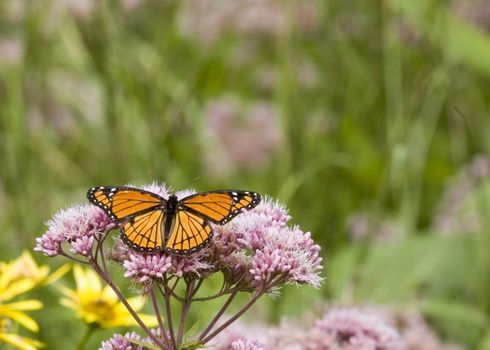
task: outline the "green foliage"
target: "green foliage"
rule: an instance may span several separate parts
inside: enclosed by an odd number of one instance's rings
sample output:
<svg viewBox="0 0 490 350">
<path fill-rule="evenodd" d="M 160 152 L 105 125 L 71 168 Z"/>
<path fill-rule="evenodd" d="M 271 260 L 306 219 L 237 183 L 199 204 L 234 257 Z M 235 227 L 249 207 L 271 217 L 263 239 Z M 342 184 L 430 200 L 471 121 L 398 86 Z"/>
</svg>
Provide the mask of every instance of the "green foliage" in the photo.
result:
<svg viewBox="0 0 490 350">
<path fill-rule="evenodd" d="M 249 188 L 275 197 L 288 204 L 295 223 L 312 232 L 325 254 L 325 287 L 318 293 L 286 289 L 280 300 L 266 304 L 265 316 L 277 321 L 284 314 L 301 314 L 323 297 L 330 300 L 386 303 L 420 307 L 446 337 L 479 349 L 490 348 L 490 257 L 489 202 L 488 181 L 473 189 L 464 202 L 465 211 L 476 213 L 482 223 L 477 233 L 443 237 L 433 225 L 435 212 L 443 196 L 447 182 L 476 155 L 490 151 L 490 35 L 468 21 L 452 7 L 436 1 L 316 2 L 319 21 L 309 32 L 294 23 L 291 3 L 282 5 L 288 17 L 288 29 L 274 36 L 251 35 L 225 30 L 214 43 L 205 44 L 205 31 L 188 38 L 180 32 L 178 20 L 183 4 L 171 1 L 148 1 L 128 11 L 120 1 L 95 1 L 93 12 L 87 17 L 60 10 L 57 0 L 26 3 L 23 13 L 14 19 L 5 1 L 0 6 L 0 41 L 11 37 L 22 45 L 23 55 L 15 62 L 0 58 L 0 195 L 1 256 L 9 259 L 34 246 L 34 238 L 44 232 L 44 223 L 58 208 L 84 201 L 86 187 L 97 185 L 163 181 L 178 189 Z M 210 102 L 232 96 L 247 106 L 265 100 L 277 110 L 281 144 L 265 162 L 252 167 L 233 165 L 230 172 L 216 175 L 208 159 L 206 107 Z M 59 329 L 70 338 L 83 336 L 77 322 L 64 322 L 68 316 L 56 304 L 56 296 L 46 294 L 48 311 L 42 310 L 41 335 L 51 348 L 70 348 L 56 336 Z M 355 212 L 388 219 L 395 225 L 400 238 L 387 242 L 368 238 L 356 243 L 349 236 L 349 222 Z M 312 81 L 302 82 L 301 69 L 312 66 Z M 267 73 L 275 76 L 270 87 L 260 83 Z M 214 311 L 205 305 L 194 317 Z"/>
</svg>

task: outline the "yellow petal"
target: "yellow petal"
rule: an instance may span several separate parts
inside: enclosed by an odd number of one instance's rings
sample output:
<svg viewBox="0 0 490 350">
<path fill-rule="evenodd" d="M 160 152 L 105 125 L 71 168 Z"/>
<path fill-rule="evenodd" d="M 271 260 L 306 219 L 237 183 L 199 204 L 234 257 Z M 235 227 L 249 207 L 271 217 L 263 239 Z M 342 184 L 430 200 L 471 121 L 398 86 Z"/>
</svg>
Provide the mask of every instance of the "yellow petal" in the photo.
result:
<svg viewBox="0 0 490 350">
<path fill-rule="evenodd" d="M 107 286 L 102 290 L 101 299 L 105 300 L 109 303 L 115 304 L 115 303 L 119 301 L 119 298 L 110 286 Z"/>
<path fill-rule="evenodd" d="M 18 295 L 26 292 L 31 289 L 35 286 L 35 282 L 32 280 L 26 279 L 22 279 L 11 283 L 5 290 L 3 290 L 0 296 L 0 300 L 4 301 L 12 298 Z"/>
<path fill-rule="evenodd" d="M 90 286 L 90 290 L 94 291 L 95 293 L 100 294 L 102 291 L 102 287 L 100 278 L 94 271 L 86 269 L 86 277 L 88 282 Z"/>
<path fill-rule="evenodd" d="M 134 297 L 127 299 L 127 300 L 129 304 L 135 311 L 139 311 L 145 304 L 146 300 L 144 297 L 138 296 L 139 297 Z M 122 303 L 121 306 L 123 306 Z"/>
<path fill-rule="evenodd" d="M 46 279 L 45 284 L 50 284 L 55 282 L 67 273 L 71 268 L 71 264 L 68 263 L 63 265 L 54 272 Z"/>
<path fill-rule="evenodd" d="M 70 299 L 69 299 L 64 298 L 60 299 L 60 304 L 64 306 L 72 309 L 77 311 L 80 309 L 80 305 L 74 301 Z"/>
<path fill-rule="evenodd" d="M 61 285 L 56 287 L 66 296 L 72 299 L 77 300 L 78 300 L 78 295 L 75 291 Z"/>
<path fill-rule="evenodd" d="M 90 270 L 84 269 L 78 265 L 74 265 L 74 275 L 77 286 L 78 294 L 81 295 L 88 295 L 92 296 L 100 294 L 101 290 L 101 285 L 100 281 L 98 277 L 95 273 Z"/>
<path fill-rule="evenodd" d="M 37 323 L 33 319 L 22 312 L 5 309 L 3 313 L 3 315 L 17 322 L 18 323 L 31 331 L 36 332 L 40 329 Z"/>
<path fill-rule="evenodd" d="M 23 350 L 36 350 L 41 347 L 44 347 L 44 344 L 33 339 L 22 337 L 16 334 L 4 333 L 0 333 L 0 341 L 2 341 L 16 347 L 17 348 Z"/>
<path fill-rule="evenodd" d="M 139 316 L 142 320 L 145 325 L 149 327 L 154 327 L 158 325 L 158 321 L 156 317 L 153 315 L 144 314 L 140 314 Z"/>
<path fill-rule="evenodd" d="M 3 308 L 20 311 L 23 310 L 36 310 L 40 309 L 44 306 L 43 305 L 40 301 L 30 299 L 32 300 L 27 300 L 6 304 L 2 304 L 0 305 L 0 309 Z"/>
<path fill-rule="evenodd" d="M 74 277 L 76 283 L 77 289 L 78 290 L 84 289 L 87 284 L 88 284 L 85 277 L 85 272 L 83 268 L 78 265 L 75 265 L 73 269 Z"/>
</svg>

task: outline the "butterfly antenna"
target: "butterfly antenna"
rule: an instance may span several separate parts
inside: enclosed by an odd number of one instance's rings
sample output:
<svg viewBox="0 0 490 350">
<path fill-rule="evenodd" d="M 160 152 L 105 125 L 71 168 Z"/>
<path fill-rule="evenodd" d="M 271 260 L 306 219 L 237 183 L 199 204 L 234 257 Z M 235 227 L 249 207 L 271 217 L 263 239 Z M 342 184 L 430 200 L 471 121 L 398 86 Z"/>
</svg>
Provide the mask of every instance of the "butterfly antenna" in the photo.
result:
<svg viewBox="0 0 490 350">
<path fill-rule="evenodd" d="M 149 170 L 147 172 L 149 176 L 153 179 L 154 182 L 158 182 L 158 180 L 156 176 Z"/>
<path fill-rule="evenodd" d="M 200 180 L 200 177 L 197 177 L 195 178 L 183 188 L 181 188 L 177 191 L 175 192 L 182 191 L 184 189 L 188 188 L 192 185 L 196 183 L 196 182 Z"/>
</svg>

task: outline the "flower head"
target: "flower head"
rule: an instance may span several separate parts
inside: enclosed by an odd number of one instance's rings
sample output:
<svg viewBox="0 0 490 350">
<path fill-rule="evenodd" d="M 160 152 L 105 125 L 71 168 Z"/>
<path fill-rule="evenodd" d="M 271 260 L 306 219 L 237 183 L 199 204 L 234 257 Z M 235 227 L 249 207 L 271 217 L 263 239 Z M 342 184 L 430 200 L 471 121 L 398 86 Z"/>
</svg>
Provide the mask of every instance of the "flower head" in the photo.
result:
<svg viewBox="0 0 490 350">
<path fill-rule="evenodd" d="M 142 339 L 137 333 L 133 332 L 129 333 L 129 332 L 123 335 L 117 334 L 116 333 L 113 337 L 106 341 L 102 342 L 101 346 L 98 350 L 143 350 L 143 347 L 132 342 L 128 339 L 136 340 L 137 341 L 141 341 Z"/>
<path fill-rule="evenodd" d="M 219 350 L 226 350 L 231 349 L 231 345 L 244 337 L 252 336 L 262 341 L 264 348 L 272 350 L 286 349 L 325 350 L 337 349 L 342 350 L 397 350 L 406 349 L 398 331 L 375 314 L 355 309 L 335 309 L 328 312 L 312 326 L 310 321 L 304 324 L 284 322 L 277 326 L 268 327 L 255 322 L 253 326 L 248 328 L 241 325 L 231 327 L 221 334 L 218 340 Z"/>
<path fill-rule="evenodd" d="M 205 163 L 210 164 L 209 171 L 219 175 L 230 173 L 232 169 L 238 168 L 247 169 L 254 169 L 265 165 L 280 145 L 282 141 L 282 136 L 278 122 L 279 117 L 273 106 L 264 102 L 254 104 L 248 108 L 234 100 L 223 99 L 210 103 L 204 112 L 207 123 L 205 146 Z M 253 138 L 254 142 L 250 142 Z"/>
<path fill-rule="evenodd" d="M 230 346 L 230 350 L 266 350 L 265 346 L 257 341 L 255 340 L 251 340 L 244 337 L 241 338 L 232 342 Z"/>
<path fill-rule="evenodd" d="M 101 281 L 93 270 L 84 269 L 76 265 L 74 268 L 74 275 L 77 287 L 76 291 L 63 287 L 59 287 L 66 298 L 61 299 L 61 304 L 76 311 L 78 316 L 87 324 L 95 324 L 101 327 L 106 328 L 121 326 L 129 326 L 137 323 L 120 301 L 118 297 L 109 286 L 102 288 Z M 144 299 L 140 297 L 128 298 L 128 302 L 135 311 L 139 311 L 144 306 Z M 156 319 L 148 315 L 140 314 L 141 319 L 145 320 L 146 324 L 151 325 L 156 325 Z"/>
<path fill-rule="evenodd" d="M 54 282 L 64 275 L 70 268 L 69 263 L 62 266 L 57 270 L 51 274 L 48 265 L 43 265 L 41 266 L 36 263 L 29 251 L 24 251 L 18 258 L 10 262 L 0 262 L 0 268 L 8 274 L 11 281 L 18 280 L 30 280 L 34 282 L 34 284 L 48 284 Z"/>
<path fill-rule="evenodd" d="M 249 39 L 254 37 L 269 38 L 274 38 L 286 33 L 292 20 L 294 26 L 302 31 L 309 32 L 314 30 L 320 26 L 319 9 L 320 1 L 312 1 L 305 2 L 268 0 L 252 0 L 244 3 L 222 0 L 203 0 L 197 1 L 187 0 L 182 2 L 177 18 L 179 29 L 183 36 L 193 39 L 199 38 L 200 44 L 209 45 L 213 44 L 226 34 L 234 33 L 245 36 Z"/>
<path fill-rule="evenodd" d="M 384 322 L 381 318 L 376 315 L 353 309 L 336 309 L 330 311 L 320 320 L 316 323 L 315 330 L 323 334 L 333 337 L 341 348 L 350 349 L 372 349 L 389 350 L 404 349 L 398 331 Z"/>
<path fill-rule="evenodd" d="M 62 252 L 61 244 L 69 242 L 72 246 L 71 251 L 76 254 L 87 255 L 92 248 L 95 237 L 110 230 L 115 226 L 102 210 L 92 205 L 77 205 L 67 209 L 59 211 L 52 220 L 48 221 L 48 231 L 42 236 L 36 239 L 37 244 L 34 250 L 42 252 L 45 256 L 56 256 Z"/>
<path fill-rule="evenodd" d="M 39 328 L 38 324 L 29 316 L 24 312 L 42 308 L 42 304 L 40 301 L 31 299 L 27 300 L 9 302 L 10 300 L 27 292 L 36 286 L 37 282 L 35 279 L 21 276 L 19 273 L 19 261 L 26 259 L 24 254 L 24 256 L 12 262 L 0 264 L 0 342 L 5 342 L 20 349 L 29 350 L 34 350 L 44 345 L 36 340 L 20 336 L 9 331 L 13 321 L 33 332 L 37 332 Z"/>
</svg>

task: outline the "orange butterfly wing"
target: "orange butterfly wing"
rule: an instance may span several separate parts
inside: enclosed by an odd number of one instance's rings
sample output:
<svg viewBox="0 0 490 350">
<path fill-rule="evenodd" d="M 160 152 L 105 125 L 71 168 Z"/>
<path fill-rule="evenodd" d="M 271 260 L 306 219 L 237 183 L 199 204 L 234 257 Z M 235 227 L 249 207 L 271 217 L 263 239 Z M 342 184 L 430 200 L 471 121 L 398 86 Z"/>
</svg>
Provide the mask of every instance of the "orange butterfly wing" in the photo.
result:
<svg viewBox="0 0 490 350">
<path fill-rule="evenodd" d="M 165 212 L 162 210 L 153 210 L 143 214 L 135 216 L 125 222 L 121 229 L 121 238 L 125 243 L 135 250 L 144 253 L 150 253 L 160 251 L 163 249 L 164 244 L 163 239 L 164 235 L 165 217 Z"/>
<path fill-rule="evenodd" d="M 213 230 L 207 221 L 203 218 L 193 213 L 183 210 L 178 210 L 176 214 L 174 223 L 171 230 L 167 241 L 165 245 L 165 250 L 171 254 L 182 255 L 190 254 L 199 250 L 206 246 L 212 238 Z"/>
<path fill-rule="evenodd" d="M 113 221 L 121 221 L 138 214 L 165 206 L 166 200 L 156 194 L 146 191 L 140 189 L 123 186 L 102 186 L 100 187 L 95 187 L 88 190 L 87 195 L 89 201 L 102 209 L 109 217 Z"/>
<path fill-rule="evenodd" d="M 247 191 L 215 191 L 198 193 L 185 198 L 179 201 L 176 216 L 165 246 L 165 250 L 171 253 L 180 255 L 193 253 L 201 249 L 207 245 L 213 236 L 213 231 L 208 221 L 221 225 L 226 223 L 244 210 L 248 210 L 254 207 L 260 202 L 261 198 L 258 193 Z"/>
<path fill-rule="evenodd" d="M 225 224 L 239 214 L 244 210 L 250 210 L 260 203 L 262 197 L 258 193 L 249 191 L 229 190 L 223 191 L 215 191 L 198 193 L 185 198 L 180 203 L 184 210 L 188 210 L 216 224 Z"/>
</svg>

